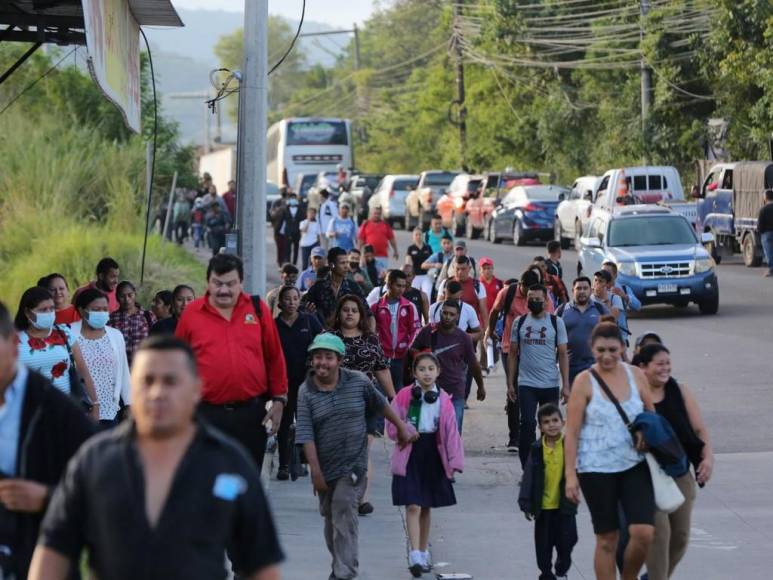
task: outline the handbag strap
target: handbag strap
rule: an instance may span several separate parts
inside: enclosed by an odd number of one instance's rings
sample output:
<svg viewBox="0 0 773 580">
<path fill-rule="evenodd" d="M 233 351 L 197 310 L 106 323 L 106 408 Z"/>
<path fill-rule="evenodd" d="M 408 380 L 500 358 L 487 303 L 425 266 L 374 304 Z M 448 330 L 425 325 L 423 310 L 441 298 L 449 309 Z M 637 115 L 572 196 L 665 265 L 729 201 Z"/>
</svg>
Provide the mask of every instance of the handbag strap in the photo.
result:
<svg viewBox="0 0 773 580">
<path fill-rule="evenodd" d="M 68 338 L 64 331 L 57 325 L 54 325 L 54 329 L 60 336 L 63 340 L 70 359 L 70 364 L 74 367 L 76 367 L 72 350 L 70 345 L 68 341 Z"/>
<path fill-rule="evenodd" d="M 614 405 L 626 426 L 630 431 L 632 425 L 626 413 L 620 403 L 607 384 L 601 377 L 595 369 L 591 368 L 590 372 L 604 392 L 608 398 Z"/>
</svg>

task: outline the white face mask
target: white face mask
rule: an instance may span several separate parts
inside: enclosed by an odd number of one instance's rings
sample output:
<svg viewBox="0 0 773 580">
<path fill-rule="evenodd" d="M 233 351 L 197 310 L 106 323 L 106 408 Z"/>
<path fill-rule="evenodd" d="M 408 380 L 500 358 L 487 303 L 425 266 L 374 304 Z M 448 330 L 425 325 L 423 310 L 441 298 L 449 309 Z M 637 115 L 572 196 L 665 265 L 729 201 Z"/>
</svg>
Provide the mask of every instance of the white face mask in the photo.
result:
<svg viewBox="0 0 773 580">
<path fill-rule="evenodd" d="M 35 320 L 30 320 L 31 324 L 38 330 L 49 330 L 49 331 L 53 328 L 55 321 L 55 312 L 51 311 L 52 312 L 35 312 Z"/>
<path fill-rule="evenodd" d="M 95 329 L 103 329 L 106 325 L 109 319 L 109 313 L 105 311 L 87 311 L 87 321 L 88 325 Z"/>
</svg>

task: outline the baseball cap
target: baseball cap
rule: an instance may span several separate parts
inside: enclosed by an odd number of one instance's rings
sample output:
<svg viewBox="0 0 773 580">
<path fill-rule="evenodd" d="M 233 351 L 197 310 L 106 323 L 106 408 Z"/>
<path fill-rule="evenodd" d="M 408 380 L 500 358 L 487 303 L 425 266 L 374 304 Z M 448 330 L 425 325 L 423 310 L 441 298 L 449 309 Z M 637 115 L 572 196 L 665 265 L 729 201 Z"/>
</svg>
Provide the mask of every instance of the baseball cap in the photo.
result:
<svg viewBox="0 0 773 580">
<path fill-rule="evenodd" d="M 663 342 L 659 335 L 652 331 L 648 331 L 636 337 L 635 344 L 635 348 L 640 347 L 643 342 L 648 338 L 652 338 L 656 340 L 662 344 Z"/>
<path fill-rule="evenodd" d="M 318 246 L 314 248 L 313 248 L 311 252 L 311 257 L 326 257 L 327 254 L 323 247 Z"/>
<path fill-rule="evenodd" d="M 345 345 L 341 338 L 331 333 L 321 333 L 316 336 L 311 344 L 308 348 L 308 352 L 312 352 L 315 350 L 329 350 L 343 356 L 345 353 Z"/>
<path fill-rule="evenodd" d="M 463 240 L 457 240 L 454 245 L 454 248 L 462 248 L 466 249 L 466 242 Z"/>
<path fill-rule="evenodd" d="M 479 261 L 479 265 L 482 266 L 493 266 L 494 264 L 493 260 L 491 258 L 487 257 L 482 257 Z"/>
</svg>

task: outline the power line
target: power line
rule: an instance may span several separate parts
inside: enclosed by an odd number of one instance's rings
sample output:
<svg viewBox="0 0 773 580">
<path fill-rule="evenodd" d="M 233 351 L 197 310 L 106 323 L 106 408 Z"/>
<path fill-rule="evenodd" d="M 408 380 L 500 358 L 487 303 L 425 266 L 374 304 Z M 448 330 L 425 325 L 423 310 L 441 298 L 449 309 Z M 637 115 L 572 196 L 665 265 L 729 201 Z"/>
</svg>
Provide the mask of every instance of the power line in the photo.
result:
<svg viewBox="0 0 773 580">
<path fill-rule="evenodd" d="M 71 55 L 77 51 L 78 47 L 77 46 L 66 54 L 51 67 L 40 76 L 14 96 L 8 104 L 0 111 L 0 116 L 4 113 L 20 98 L 56 69 L 59 65 Z"/>
<path fill-rule="evenodd" d="M 267 75 L 271 75 L 274 71 L 278 69 L 292 51 L 299 36 L 304 22 L 306 7 L 306 0 L 302 0 L 302 9 L 300 19 L 295 35 L 292 40 L 286 52 L 274 66 L 268 71 Z"/>
</svg>

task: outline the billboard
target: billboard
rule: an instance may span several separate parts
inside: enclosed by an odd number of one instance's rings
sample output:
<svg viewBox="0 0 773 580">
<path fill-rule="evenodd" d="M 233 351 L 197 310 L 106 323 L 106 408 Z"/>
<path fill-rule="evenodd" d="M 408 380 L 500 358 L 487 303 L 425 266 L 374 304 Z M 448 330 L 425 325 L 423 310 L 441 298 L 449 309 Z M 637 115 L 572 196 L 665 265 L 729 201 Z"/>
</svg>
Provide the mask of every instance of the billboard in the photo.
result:
<svg viewBox="0 0 773 580">
<path fill-rule="evenodd" d="M 88 55 L 89 70 L 97 85 L 106 97 L 119 108 L 128 127 L 135 132 L 140 132 L 141 126 L 139 38 L 139 25 L 131 12 L 128 0 L 82 0 Z"/>
</svg>

